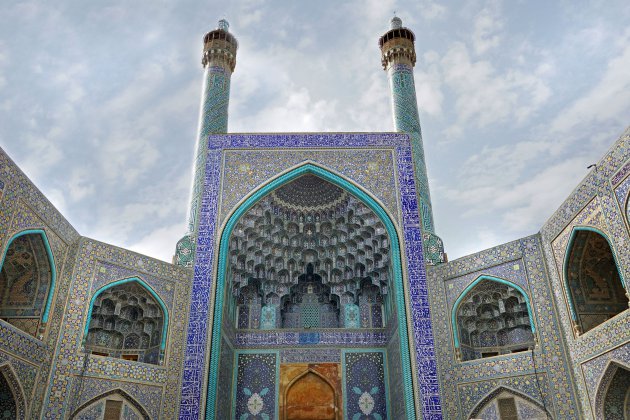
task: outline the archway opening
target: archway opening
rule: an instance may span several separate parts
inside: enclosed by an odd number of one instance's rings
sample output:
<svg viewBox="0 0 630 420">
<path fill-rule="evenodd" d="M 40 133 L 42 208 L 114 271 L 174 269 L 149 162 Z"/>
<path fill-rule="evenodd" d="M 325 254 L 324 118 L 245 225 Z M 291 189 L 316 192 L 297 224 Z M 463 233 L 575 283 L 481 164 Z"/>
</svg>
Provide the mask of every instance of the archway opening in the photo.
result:
<svg viewBox="0 0 630 420">
<path fill-rule="evenodd" d="M 136 401 L 125 392 L 119 389 L 115 389 L 100 395 L 90 400 L 79 407 L 71 417 L 74 420 L 90 420 L 94 419 L 113 420 L 140 419 L 148 420 L 150 417 L 144 408 Z"/>
<path fill-rule="evenodd" d="M 548 420 L 553 418 L 551 416 L 541 404 L 530 397 L 510 389 L 499 387 L 482 399 L 469 416 L 471 418 L 488 419 L 509 420 Z"/>
<path fill-rule="evenodd" d="M 628 300 L 613 252 L 607 239 L 600 233 L 591 229 L 576 229 L 573 233 L 567 253 L 565 272 L 565 278 L 568 289 L 570 303 L 574 318 L 575 326 L 579 333 L 584 333 L 622 312 L 628 308 Z"/>
<path fill-rule="evenodd" d="M 535 341 L 531 321 L 530 309 L 525 295 L 513 285 L 508 282 L 501 282 L 487 278 L 483 278 L 461 296 L 456 307 L 456 331 L 460 353 L 462 360 L 471 360 L 530 350 L 534 347 Z"/>
<path fill-rule="evenodd" d="M 31 335 L 36 337 L 42 332 L 42 328 L 46 321 L 50 295 L 54 286 L 54 265 L 52 261 L 52 256 L 43 232 L 37 231 L 29 231 L 20 233 L 11 239 L 4 256 L 0 273 L 0 318 Z"/>
<path fill-rule="evenodd" d="M 375 416 L 390 416 L 388 403 L 397 404 L 391 415 L 395 417 L 415 419 L 414 405 L 398 234 L 387 213 L 373 198 L 355 185 L 315 165 L 307 164 L 273 180 L 245 200 L 227 221 L 220 238 L 206 415 L 208 419 L 228 416 L 238 418 L 254 414 L 243 398 L 255 390 L 246 385 L 260 363 L 265 363 L 264 371 L 281 371 L 284 366 L 295 363 L 332 362 L 346 380 L 338 393 L 344 404 L 358 405 L 362 395 L 353 391 L 359 378 L 345 378 L 349 352 L 357 352 L 360 360 L 374 358 L 382 368 L 365 371 L 356 366 L 348 375 L 363 375 L 361 385 L 375 394 L 369 396 L 375 401 L 383 401 L 369 410 Z M 260 393 L 265 413 L 278 412 L 278 399 L 268 398 L 273 392 Z M 219 366 L 233 366 L 232 371 L 239 372 L 234 381 L 230 376 L 215 374 Z M 258 388 L 272 390 L 278 385 L 278 379 L 257 386 Z M 388 381 L 404 391 L 388 394 Z M 325 344 L 330 350 L 320 351 Z"/>
<path fill-rule="evenodd" d="M 286 392 L 285 403 L 285 420 L 335 420 L 337 411 L 337 401 L 334 388 L 319 375 L 310 370 L 291 384 Z"/>
<path fill-rule="evenodd" d="M 613 362 L 610 364 L 600 385 L 599 395 L 603 395 L 603 398 L 597 398 L 596 400 L 600 405 L 596 408 L 597 412 L 597 416 L 609 420 L 626 420 L 630 419 L 630 370 L 623 366 Z"/>
<path fill-rule="evenodd" d="M 132 361 L 136 361 L 153 364 L 160 364 L 165 332 L 165 314 L 160 303 L 143 285 L 136 281 L 129 281 L 100 290 L 94 297 L 90 311 L 90 316 L 85 343 L 86 349 L 96 355 L 114 357 Z"/>
<path fill-rule="evenodd" d="M 17 419 L 17 404 L 13 394 L 13 392 L 4 374 L 0 373 L 0 416 L 5 419 Z"/>
</svg>

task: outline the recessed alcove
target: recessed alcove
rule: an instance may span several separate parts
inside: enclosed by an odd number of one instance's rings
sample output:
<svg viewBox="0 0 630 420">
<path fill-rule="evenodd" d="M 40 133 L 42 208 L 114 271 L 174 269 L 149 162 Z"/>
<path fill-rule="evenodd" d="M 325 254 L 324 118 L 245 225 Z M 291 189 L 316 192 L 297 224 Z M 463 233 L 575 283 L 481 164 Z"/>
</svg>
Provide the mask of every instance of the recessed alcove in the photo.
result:
<svg viewBox="0 0 630 420">
<path fill-rule="evenodd" d="M 601 232 L 591 228 L 576 228 L 572 233 L 565 259 L 565 279 L 568 292 L 569 303 L 576 331 L 581 334 L 586 332 L 614 317 L 628 308 L 629 301 L 617 265 L 615 256 L 607 239 Z"/>
<path fill-rule="evenodd" d="M 270 193 L 254 205 L 237 223 L 230 239 L 229 262 L 230 295 L 227 299 L 227 319 L 238 329 L 255 329 L 384 328 L 391 313 L 389 294 L 390 273 L 389 238 L 381 221 L 365 204 L 341 188 L 314 175 L 304 175 Z"/>
<path fill-rule="evenodd" d="M 535 343 L 533 335 L 528 303 L 524 295 L 517 288 L 505 283 L 488 279 L 482 279 L 471 288 L 459 301 L 459 305 L 456 310 L 456 322 L 459 346 L 462 360 L 471 360 L 526 351 L 533 348 Z"/>
<path fill-rule="evenodd" d="M 18 234 L 11 239 L 4 256 L 0 273 L 0 318 L 8 322 L 17 328 L 33 336 L 37 337 L 41 333 L 40 329 L 46 321 L 47 305 L 54 283 L 54 266 L 51 253 L 45 236 L 42 231 L 29 231 Z"/>
<path fill-rule="evenodd" d="M 165 314 L 160 304 L 148 290 L 136 281 L 129 281 L 100 291 L 93 300 L 87 335 L 85 341 L 87 350 L 96 355 L 120 358 L 124 360 L 156 364 L 160 364 L 161 348 L 163 342 Z"/>
</svg>

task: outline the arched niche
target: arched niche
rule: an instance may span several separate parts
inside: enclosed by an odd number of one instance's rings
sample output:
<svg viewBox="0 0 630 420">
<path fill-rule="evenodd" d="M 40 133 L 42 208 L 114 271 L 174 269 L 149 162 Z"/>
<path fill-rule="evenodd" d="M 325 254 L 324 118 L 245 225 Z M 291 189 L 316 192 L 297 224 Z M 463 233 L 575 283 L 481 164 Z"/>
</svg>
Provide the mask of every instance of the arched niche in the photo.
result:
<svg viewBox="0 0 630 420">
<path fill-rule="evenodd" d="M 381 293 L 391 297 L 383 299 L 384 321 L 395 320 L 400 343 L 391 349 L 400 353 L 400 366 L 397 371 L 401 376 L 401 392 L 397 397 L 401 399 L 405 417 L 411 420 L 416 418 L 414 390 L 409 352 L 413 349 L 408 334 L 399 233 L 387 212 L 376 199 L 348 179 L 309 162 L 278 176 L 254 191 L 237 206 L 219 231 L 220 238 L 215 276 L 214 301 L 206 393 L 206 419 L 216 419 L 217 394 L 219 390 L 219 366 L 224 316 L 231 320 L 236 319 L 236 297 L 240 287 L 251 284 L 251 278 L 260 279 L 262 273 L 276 275 L 275 289 L 268 290 L 263 284 L 260 295 L 271 301 L 263 301 L 261 312 L 264 316 L 263 330 L 271 327 L 265 322 L 277 322 L 281 317 L 267 307 L 285 294 L 283 282 L 298 282 L 301 275 L 308 274 L 308 263 L 314 264 L 313 272 L 321 277 L 322 282 L 330 285 L 332 294 L 336 286 L 355 283 L 360 289 L 362 278 L 381 289 Z M 274 232 L 276 213 L 265 211 L 265 206 L 258 206 L 259 202 L 279 196 L 270 193 L 304 176 L 313 176 L 341 189 L 341 196 L 356 201 L 370 213 L 370 229 L 369 244 L 359 252 L 352 240 L 357 241 L 346 231 L 335 229 L 330 217 L 321 211 L 312 213 L 312 220 L 307 219 L 308 212 L 301 210 L 282 211 L 283 218 L 288 218 L 283 228 L 286 234 Z M 340 255 L 314 254 L 318 249 L 317 243 L 313 246 L 309 236 L 319 231 L 326 236 L 326 245 L 336 246 Z M 302 239 L 309 247 L 301 255 L 302 261 L 289 257 L 275 258 L 275 253 L 283 250 L 282 246 L 297 247 Z M 333 207 L 332 211 L 336 223 L 352 225 L 359 213 L 352 211 L 337 215 Z M 360 306 L 352 302 L 359 294 L 338 292 L 341 306 L 346 298 L 352 312 Z M 255 231 L 256 220 L 262 220 L 265 228 Z M 369 265 L 355 264 L 362 258 L 370 259 Z M 339 318 L 345 320 L 346 312 L 340 309 Z M 240 252 L 251 252 L 247 257 Z M 345 205 L 345 198 L 338 205 Z"/>
<path fill-rule="evenodd" d="M 73 414 L 70 418 L 73 420 L 124 420 L 150 420 L 150 416 L 141 404 L 124 391 L 120 389 L 114 389 L 98 396 L 81 405 Z"/>
<path fill-rule="evenodd" d="M 500 386 L 485 396 L 475 407 L 467 418 L 474 419 L 523 420 L 552 420 L 553 418 L 543 404 L 522 393 L 506 387 Z"/>
<path fill-rule="evenodd" d="M 25 397 L 17 376 L 11 366 L 7 363 L 0 366 L 0 414 L 3 418 L 20 419 L 26 418 L 26 404 Z"/>
<path fill-rule="evenodd" d="M 480 276 L 463 291 L 454 304 L 452 311 L 452 324 L 456 353 L 461 360 L 472 360 L 530 350 L 535 347 L 535 330 L 529 298 L 521 287 L 509 281 L 490 276 Z"/>
<path fill-rule="evenodd" d="M 591 227 L 574 227 L 566 251 L 564 269 L 564 279 L 574 330 L 578 335 L 588 331 L 627 309 L 629 301 L 613 250 L 607 237 L 600 231 Z"/>
<path fill-rule="evenodd" d="M 0 274 L 0 318 L 33 336 L 41 338 L 47 322 L 55 286 L 56 278 L 55 264 L 48 240 L 43 230 L 36 229 L 23 231 L 13 236 L 8 243 L 2 259 Z"/>
<path fill-rule="evenodd" d="M 161 364 L 165 348 L 168 322 L 168 313 L 166 307 L 160 298 L 145 282 L 138 278 L 130 278 L 117 281 L 103 287 L 96 292 L 91 300 L 88 315 L 88 320 L 84 334 L 85 349 L 95 355 L 114 357 L 132 361 L 136 361 L 153 364 Z"/>
<path fill-rule="evenodd" d="M 230 292 L 227 297 L 227 319 L 238 329 L 325 328 L 384 328 L 389 317 L 391 276 L 390 238 L 385 226 L 374 211 L 362 201 L 343 188 L 319 176 L 307 173 L 271 191 L 248 209 L 236 222 L 228 241 L 229 255 L 227 266 Z"/>
<path fill-rule="evenodd" d="M 601 378 L 596 392 L 595 403 L 595 417 L 609 420 L 625 420 L 630 419 L 630 367 L 619 362 L 615 361 L 610 361 Z"/>
<path fill-rule="evenodd" d="M 324 377 L 314 370 L 309 369 L 292 380 L 287 386 L 284 397 L 284 402 L 283 419 L 288 420 L 308 420 L 312 419 L 331 420 L 337 420 L 339 417 L 338 397 L 332 384 Z"/>
</svg>

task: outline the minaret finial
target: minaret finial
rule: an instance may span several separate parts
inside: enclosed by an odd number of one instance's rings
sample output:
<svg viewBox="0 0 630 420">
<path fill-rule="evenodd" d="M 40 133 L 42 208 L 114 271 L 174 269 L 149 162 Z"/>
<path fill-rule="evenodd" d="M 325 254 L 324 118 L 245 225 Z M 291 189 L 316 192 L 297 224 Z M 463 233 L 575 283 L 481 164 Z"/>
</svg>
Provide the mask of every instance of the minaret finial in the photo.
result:
<svg viewBox="0 0 630 420">
<path fill-rule="evenodd" d="M 396 16 L 396 12 L 394 12 L 394 17 L 391 19 L 390 24 L 390 29 L 398 29 L 402 28 L 402 20 L 398 17 Z"/>
<path fill-rule="evenodd" d="M 229 32 L 229 22 L 224 18 L 222 18 L 222 19 L 218 21 L 218 24 L 217 29 L 223 30 L 227 32 L 228 30 Z"/>
</svg>

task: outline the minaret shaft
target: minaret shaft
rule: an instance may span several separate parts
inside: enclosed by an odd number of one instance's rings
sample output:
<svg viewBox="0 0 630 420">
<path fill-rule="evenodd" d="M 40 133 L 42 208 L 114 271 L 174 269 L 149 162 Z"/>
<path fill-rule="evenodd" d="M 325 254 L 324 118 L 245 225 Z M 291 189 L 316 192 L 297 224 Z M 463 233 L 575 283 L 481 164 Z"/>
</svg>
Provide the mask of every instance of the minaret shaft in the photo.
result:
<svg viewBox="0 0 630 420">
<path fill-rule="evenodd" d="M 177 244 L 174 262 L 179 265 L 190 267 L 194 265 L 195 245 L 199 222 L 198 216 L 203 194 L 204 182 L 208 149 L 208 135 L 213 134 L 227 133 L 228 123 L 228 111 L 231 75 L 235 68 L 238 43 L 232 34 L 228 30 L 229 24 L 224 20 L 220 20 L 217 29 L 211 31 L 204 36 L 204 45 L 202 59 L 202 64 L 204 68 L 203 91 L 200 109 L 199 123 L 193 172 L 193 181 L 188 214 L 187 233 Z"/>
<path fill-rule="evenodd" d="M 411 138 L 415 174 L 418 193 L 420 199 L 422 226 L 424 232 L 435 233 L 431 202 L 421 131 L 412 66 L 406 63 L 391 64 L 387 70 L 390 85 L 393 116 L 395 130 L 409 134 Z"/>
<path fill-rule="evenodd" d="M 391 22 L 391 29 L 378 40 L 381 51 L 381 62 L 388 75 L 390 86 L 393 117 L 396 131 L 407 133 L 410 137 L 411 141 L 415 177 L 419 206 L 419 213 L 422 228 L 425 262 L 432 265 L 441 263 L 446 260 L 442 240 L 435 234 L 435 230 L 421 130 L 413 72 L 416 60 L 415 45 L 415 36 L 412 31 L 402 26 L 402 21 L 395 16 Z"/>
<path fill-rule="evenodd" d="M 203 91 L 194 166 L 193 184 L 189 208 L 188 233 L 196 233 L 198 223 L 197 216 L 202 195 L 208 144 L 208 135 L 213 134 L 227 133 L 228 123 L 228 112 L 231 72 L 222 66 L 213 66 L 209 65 L 205 68 Z"/>
</svg>

